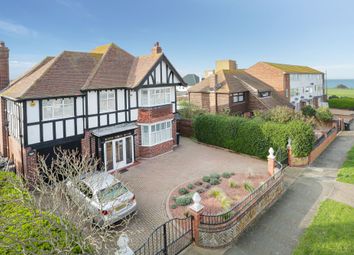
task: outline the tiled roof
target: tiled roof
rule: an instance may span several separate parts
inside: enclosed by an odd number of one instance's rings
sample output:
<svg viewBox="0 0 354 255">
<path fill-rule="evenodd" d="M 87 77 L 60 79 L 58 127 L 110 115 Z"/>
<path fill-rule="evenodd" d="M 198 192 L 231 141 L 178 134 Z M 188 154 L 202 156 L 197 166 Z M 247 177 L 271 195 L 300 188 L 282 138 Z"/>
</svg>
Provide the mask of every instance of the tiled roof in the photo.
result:
<svg viewBox="0 0 354 255">
<path fill-rule="evenodd" d="M 65 51 L 55 58 L 51 57 L 47 57 L 38 65 L 21 77 L 13 82 L 6 88 L 2 91 L 0 95 L 14 99 L 30 99 L 48 97 L 53 97 L 77 95 L 82 94 L 82 90 L 119 88 L 133 88 L 138 86 L 147 74 L 161 58 L 163 54 L 154 54 L 147 56 L 135 57 L 112 43 L 107 45 L 99 46 L 90 53 L 84 52 L 73 52 Z"/>
<path fill-rule="evenodd" d="M 322 72 L 307 66 L 293 65 L 283 64 L 266 62 L 262 62 L 264 63 L 272 66 L 276 68 L 281 70 L 286 73 L 294 73 L 311 74 L 322 74 Z"/>
</svg>

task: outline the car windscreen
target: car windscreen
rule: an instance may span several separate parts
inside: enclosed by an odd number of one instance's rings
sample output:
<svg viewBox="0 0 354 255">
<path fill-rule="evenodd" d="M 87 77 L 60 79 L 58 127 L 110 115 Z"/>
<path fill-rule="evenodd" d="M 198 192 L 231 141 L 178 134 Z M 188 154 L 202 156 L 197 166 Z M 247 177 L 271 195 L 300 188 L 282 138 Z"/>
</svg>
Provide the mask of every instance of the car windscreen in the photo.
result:
<svg viewBox="0 0 354 255">
<path fill-rule="evenodd" d="M 106 203 L 112 201 L 116 199 L 120 196 L 129 191 L 128 190 L 128 189 L 119 182 L 111 186 L 99 191 L 97 194 L 98 199 L 100 202 L 101 203 Z"/>
</svg>

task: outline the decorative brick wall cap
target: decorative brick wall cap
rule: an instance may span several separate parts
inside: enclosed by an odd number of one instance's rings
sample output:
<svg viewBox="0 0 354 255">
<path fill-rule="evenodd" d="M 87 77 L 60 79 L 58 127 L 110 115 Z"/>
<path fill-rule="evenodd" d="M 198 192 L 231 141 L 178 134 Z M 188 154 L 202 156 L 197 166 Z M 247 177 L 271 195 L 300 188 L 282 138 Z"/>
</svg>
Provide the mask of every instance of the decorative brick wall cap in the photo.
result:
<svg viewBox="0 0 354 255">
<path fill-rule="evenodd" d="M 275 159 L 274 150 L 272 147 L 268 150 L 269 154 L 267 158 L 270 160 L 274 160 Z"/>
<path fill-rule="evenodd" d="M 199 212 L 204 208 L 204 206 L 200 204 L 201 200 L 201 198 L 198 192 L 195 192 L 192 198 L 194 203 L 194 204 L 189 207 L 191 210 L 198 213 Z"/>
</svg>

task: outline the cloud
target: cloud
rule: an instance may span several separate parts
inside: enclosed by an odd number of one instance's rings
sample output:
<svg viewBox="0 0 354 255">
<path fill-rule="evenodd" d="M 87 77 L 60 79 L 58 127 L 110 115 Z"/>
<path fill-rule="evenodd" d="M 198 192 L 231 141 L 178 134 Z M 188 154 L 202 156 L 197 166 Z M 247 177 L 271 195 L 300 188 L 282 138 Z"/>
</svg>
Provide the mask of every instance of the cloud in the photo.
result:
<svg viewBox="0 0 354 255">
<path fill-rule="evenodd" d="M 4 31 L 3 32 L 17 35 L 26 36 L 36 36 L 37 34 L 37 32 L 22 25 L 2 20 L 0 20 L 0 31 Z"/>
</svg>

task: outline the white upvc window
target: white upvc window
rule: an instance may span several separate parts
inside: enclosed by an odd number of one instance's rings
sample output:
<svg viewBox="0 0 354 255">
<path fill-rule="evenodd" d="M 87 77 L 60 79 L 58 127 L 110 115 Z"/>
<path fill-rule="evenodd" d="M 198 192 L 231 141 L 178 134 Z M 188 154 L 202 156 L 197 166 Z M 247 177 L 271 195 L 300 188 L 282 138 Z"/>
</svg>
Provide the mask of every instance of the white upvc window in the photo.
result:
<svg viewBox="0 0 354 255">
<path fill-rule="evenodd" d="M 107 91 L 100 91 L 99 94 L 99 98 L 100 112 L 106 112 L 115 111 L 115 94 L 114 90 L 109 90 Z"/>
<path fill-rule="evenodd" d="M 57 119 L 62 118 L 73 117 L 74 115 L 74 98 L 62 98 L 60 99 L 55 99 L 43 100 L 42 102 L 42 106 L 43 120 Z"/>
<path fill-rule="evenodd" d="M 159 144 L 168 141 L 172 139 L 172 120 L 167 120 L 169 121 L 165 121 L 147 125 L 141 125 L 142 141 L 142 145 L 145 146 L 151 146 Z"/>
<path fill-rule="evenodd" d="M 171 89 L 172 88 L 169 87 L 165 88 L 155 88 L 141 89 L 139 99 L 140 97 L 140 106 L 147 107 L 157 106 L 161 105 L 170 104 L 171 102 Z"/>
</svg>

